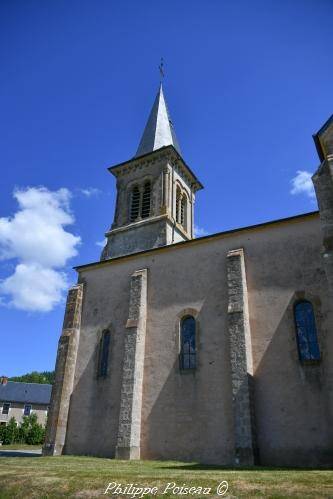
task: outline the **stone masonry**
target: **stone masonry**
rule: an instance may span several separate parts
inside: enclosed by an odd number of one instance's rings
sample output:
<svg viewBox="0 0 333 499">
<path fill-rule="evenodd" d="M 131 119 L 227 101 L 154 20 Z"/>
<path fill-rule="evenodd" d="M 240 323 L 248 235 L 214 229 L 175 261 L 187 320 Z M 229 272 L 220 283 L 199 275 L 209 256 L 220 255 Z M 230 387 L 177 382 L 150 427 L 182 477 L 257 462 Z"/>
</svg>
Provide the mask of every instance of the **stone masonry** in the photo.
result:
<svg viewBox="0 0 333 499">
<path fill-rule="evenodd" d="M 331 117 L 328 123 L 315 137 L 320 148 L 322 162 L 317 171 L 312 178 L 314 185 L 320 211 L 320 215 L 323 237 L 323 247 L 322 254 L 331 296 L 333 299 L 333 121 Z"/>
<path fill-rule="evenodd" d="M 135 271 L 131 278 L 130 295 L 129 316 L 126 325 L 125 348 L 124 353 L 122 385 L 121 390 L 120 411 L 116 455 L 118 459 L 140 459 L 141 423 L 142 396 L 143 386 L 144 363 L 147 307 L 147 269 Z"/>
<path fill-rule="evenodd" d="M 250 465 L 254 464 L 255 449 L 253 425 L 252 382 L 253 371 L 251 337 L 249 320 L 247 288 L 244 257 L 243 249 L 230 250 L 227 254 L 228 309 L 228 323 L 230 347 L 232 390 L 234 416 L 235 464 Z"/>
<path fill-rule="evenodd" d="M 71 395 L 73 390 L 76 361 L 79 341 L 83 292 L 83 284 L 79 284 L 69 289 L 67 300 L 62 333 L 59 340 L 56 364 L 56 376 L 52 391 L 45 443 L 43 449 L 43 455 L 61 455 L 65 444 L 68 415 Z"/>
</svg>

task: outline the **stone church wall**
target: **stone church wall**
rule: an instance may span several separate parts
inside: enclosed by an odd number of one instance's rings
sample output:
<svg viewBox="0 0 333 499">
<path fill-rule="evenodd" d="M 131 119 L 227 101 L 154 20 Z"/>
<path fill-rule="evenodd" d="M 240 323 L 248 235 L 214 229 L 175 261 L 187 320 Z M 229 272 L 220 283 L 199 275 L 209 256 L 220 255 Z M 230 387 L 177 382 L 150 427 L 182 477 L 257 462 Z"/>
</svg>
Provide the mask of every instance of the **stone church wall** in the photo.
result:
<svg viewBox="0 0 333 499">
<path fill-rule="evenodd" d="M 328 362 L 333 353 L 332 327 L 333 319 L 327 291 L 327 283 L 320 256 L 321 236 L 318 214 L 186 243 L 81 268 L 80 280 L 84 285 L 81 331 L 65 448 L 66 453 L 114 456 L 117 443 L 124 349 L 125 328 L 129 315 L 130 280 L 135 271 L 147 268 L 147 314 L 142 405 L 141 458 L 179 459 L 215 463 L 234 463 L 235 433 L 233 408 L 228 311 L 227 253 L 236 249 L 244 250 L 253 359 L 253 394 L 255 426 L 253 430 L 261 463 L 266 465 L 309 464 L 332 461 L 332 397 L 329 389 L 333 374 Z M 298 356 L 292 304 L 299 298 L 306 298 L 314 304 L 322 359 L 318 365 L 301 366 Z M 192 372 L 179 372 L 179 320 L 185 314 L 193 314 L 197 322 L 197 369 Z M 102 331 L 107 328 L 111 330 L 111 346 L 108 377 L 97 378 L 98 351 Z M 244 424 L 239 418 L 237 424 Z"/>
</svg>

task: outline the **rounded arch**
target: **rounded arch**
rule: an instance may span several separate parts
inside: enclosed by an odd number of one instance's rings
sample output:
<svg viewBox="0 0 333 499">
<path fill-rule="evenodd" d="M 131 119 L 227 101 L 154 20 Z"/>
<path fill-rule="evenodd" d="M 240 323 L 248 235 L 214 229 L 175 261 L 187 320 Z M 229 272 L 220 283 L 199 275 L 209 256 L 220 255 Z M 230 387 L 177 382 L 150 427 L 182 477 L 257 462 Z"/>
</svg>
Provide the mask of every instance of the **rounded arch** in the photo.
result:
<svg viewBox="0 0 333 499">
<path fill-rule="evenodd" d="M 179 187 L 181 191 L 181 193 L 185 192 L 189 200 L 190 198 L 190 192 L 187 186 L 182 183 L 179 179 L 176 179 L 175 182 L 176 190 L 178 186 Z"/>
<path fill-rule="evenodd" d="M 184 317 L 187 315 L 191 315 L 197 320 L 199 313 L 200 312 L 196 309 L 188 307 L 181 310 L 177 315 L 178 320 L 177 323 Z"/>
</svg>

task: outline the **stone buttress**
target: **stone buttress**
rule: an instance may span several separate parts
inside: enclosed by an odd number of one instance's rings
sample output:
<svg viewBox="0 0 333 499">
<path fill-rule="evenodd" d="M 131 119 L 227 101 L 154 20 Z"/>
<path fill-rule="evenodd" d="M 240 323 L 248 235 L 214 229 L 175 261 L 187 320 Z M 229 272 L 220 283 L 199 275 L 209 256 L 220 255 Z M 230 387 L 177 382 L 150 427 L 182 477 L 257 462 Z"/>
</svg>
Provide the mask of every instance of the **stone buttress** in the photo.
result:
<svg viewBox="0 0 333 499">
<path fill-rule="evenodd" d="M 47 426 L 45 443 L 43 447 L 43 455 L 58 455 L 62 454 L 65 443 L 68 417 L 71 395 L 73 390 L 76 361 L 80 334 L 81 314 L 83 291 L 83 284 L 79 284 L 69 289 L 62 332 L 59 340 L 55 372 L 55 381 L 53 385 L 49 412 Z"/>
<path fill-rule="evenodd" d="M 228 252 L 227 257 L 228 308 L 228 327 L 229 333 L 232 391 L 234 422 L 234 438 L 235 446 L 234 463 L 242 465 L 254 465 L 256 453 L 253 407 L 253 369 L 251 335 L 249 319 L 246 275 L 243 249 L 236 249 Z"/>
<path fill-rule="evenodd" d="M 116 453 L 116 458 L 121 459 L 140 459 L 142 394 L 143 390 L 144 361 L 146 329 L 147 303 L 147 269 L 135 271 L 131 278 L 130 295 L 129 316 L 126 325 L 126 330 L 121 393 L 119 422 L 118 431 Z"/>
<path fill-rule="evenodd" d="M 328 120 L 314 137 L 315 142 L 321 163 L 318 169 L 312 178 L 316 193 L 320 214 L 323 238 L 323 248 L 322 253 L 324 265 L 329 287 L 331 298 L 333 298 L 333 114 L 329 120 Z"/>
</svg>

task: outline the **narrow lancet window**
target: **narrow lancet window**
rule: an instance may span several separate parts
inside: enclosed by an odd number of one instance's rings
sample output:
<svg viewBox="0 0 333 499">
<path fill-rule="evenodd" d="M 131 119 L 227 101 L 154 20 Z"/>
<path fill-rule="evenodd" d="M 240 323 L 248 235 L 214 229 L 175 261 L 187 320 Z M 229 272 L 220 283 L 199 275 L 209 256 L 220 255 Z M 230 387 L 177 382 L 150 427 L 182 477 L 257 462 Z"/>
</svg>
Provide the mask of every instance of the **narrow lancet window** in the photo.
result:
<svg viewBox="0 0 333 499">
<path fill-rule="evenodd" d="M 151 195 L 151 185 L 149 181 L 145 183 L 144 188 L 142 200 L 141 216 L 142 218 L 146 218 L 150 216 Z"/>
<path fill-rule="evenodd" d="M 180 341 L 181 345 L 180 356 L 180 369 L 184 370 L 189 369 L 195 369 L 196 365 L 196 323 L 194 317 L 190 316 L 186 316 L 181 320 L 180 329 Z"/>
<path fill-rule="evenodd" d="M 140 192 L 138 186 L 136 186 L 132 189 L 131 196 L 131 202 L 130 221 L 132 222 L 136 220 L 138 218 L 140 206 Z"/>
<path fill-rule="evenodd" d="M 298 346 L 299 356 L 301 361 L 320 361 L 320 354 L 313 306 L 309 301 L 301 301 L 296 304 L 294 308 L 294 313 Z"/>
<path fill-rule="evenodd" d="M 110 331 L 108 330 L 104 330 L 102 336 L 100 343 L 99 359 L 98 374 L 99 377 L 106 377 L 108 372 L 109 348 L 110 350 Z"/>
</svg>

